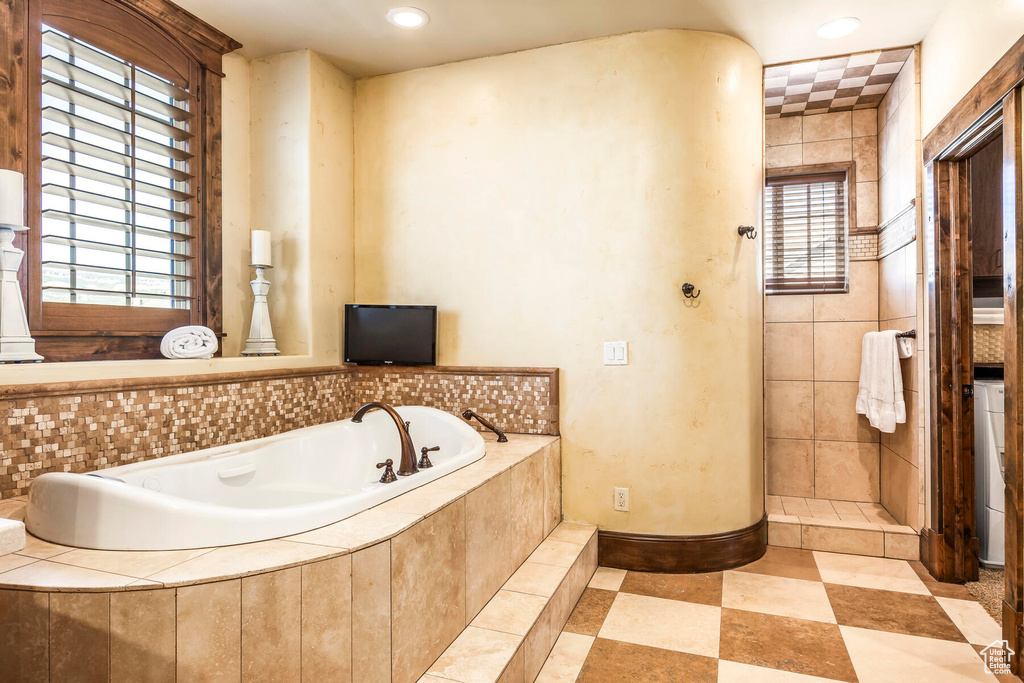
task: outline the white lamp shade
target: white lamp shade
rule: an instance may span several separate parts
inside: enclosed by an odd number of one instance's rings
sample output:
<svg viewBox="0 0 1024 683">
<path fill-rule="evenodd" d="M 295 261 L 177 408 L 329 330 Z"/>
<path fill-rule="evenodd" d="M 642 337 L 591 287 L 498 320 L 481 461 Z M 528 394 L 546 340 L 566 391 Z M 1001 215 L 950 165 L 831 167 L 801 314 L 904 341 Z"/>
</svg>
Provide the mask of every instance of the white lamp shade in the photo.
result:
<svg viewBox="0 0 1024 683">
<path fill-rule="evenodd" d="M 24 205 L 24 194 L 25 190 L 24 177 L 21 173 L 12 170 L 0 169 L 0 225 L 20 227 L 25 226 Z"/>
</svg>

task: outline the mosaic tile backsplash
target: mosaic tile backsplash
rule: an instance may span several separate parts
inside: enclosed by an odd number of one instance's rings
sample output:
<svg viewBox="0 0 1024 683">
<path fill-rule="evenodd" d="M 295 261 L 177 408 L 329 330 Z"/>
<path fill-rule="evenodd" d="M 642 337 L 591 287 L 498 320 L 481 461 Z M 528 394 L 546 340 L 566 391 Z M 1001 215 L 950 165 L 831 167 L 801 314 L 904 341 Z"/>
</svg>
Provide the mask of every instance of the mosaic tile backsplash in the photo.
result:
<svg viewBox="0 0 1024 683">
<path fill-rule="evenodd" d="M 395 405 L 416 404 L 431 406 L 456 414 L 469 406 L 510 433 L 558 434 L 558 404 L 557 371 L 552 369 L 436 368 L 413 369 L 338 367 L 282 373 L 242 373 L 204 377 L 116 381 L 83 383 L 81 391 L 72 385 L 9 387 L 0 396 L 0 499 L 24 495 L 32 478 L 48 471 L 83 472 L 263 437 L 349 417 L 364 401 L 381 400 Z"/>
</svg>

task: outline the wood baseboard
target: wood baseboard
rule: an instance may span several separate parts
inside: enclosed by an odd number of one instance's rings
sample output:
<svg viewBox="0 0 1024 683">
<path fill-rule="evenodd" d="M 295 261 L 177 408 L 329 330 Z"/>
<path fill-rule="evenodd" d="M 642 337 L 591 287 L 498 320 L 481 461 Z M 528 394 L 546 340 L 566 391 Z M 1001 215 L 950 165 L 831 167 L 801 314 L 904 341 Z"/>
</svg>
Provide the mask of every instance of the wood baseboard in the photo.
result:
<svg viewBox="0 0 1024 683">
<path fill-rule="evenodd" d="M 758 559 L 765 553 L 767 546 L 767 514 L 757 522 L 747 527 L 737 530 L 707 535 L 676 536 L 656 535 L 598 530 L 599 565 L 603 566 L 638 571 L 672 573 L 702 573 L 726 570 L 747 564 Z"/>
</svg>

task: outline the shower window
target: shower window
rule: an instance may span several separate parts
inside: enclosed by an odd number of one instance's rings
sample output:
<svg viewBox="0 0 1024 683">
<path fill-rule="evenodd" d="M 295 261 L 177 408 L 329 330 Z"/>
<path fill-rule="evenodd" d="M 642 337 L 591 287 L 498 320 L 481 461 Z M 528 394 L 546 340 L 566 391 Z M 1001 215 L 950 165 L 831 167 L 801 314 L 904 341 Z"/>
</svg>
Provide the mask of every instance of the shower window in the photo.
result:
<svg viewBox="0 0 1024 683">
<path fill-rule="evenodd" d="M 843 293 L 848 292 L 847 215 L 847 174 L 842 172 L 769 177 L 766 182 L 764 226 L 765 236 L 765 285 L 767 295 Z"/>
</svg>

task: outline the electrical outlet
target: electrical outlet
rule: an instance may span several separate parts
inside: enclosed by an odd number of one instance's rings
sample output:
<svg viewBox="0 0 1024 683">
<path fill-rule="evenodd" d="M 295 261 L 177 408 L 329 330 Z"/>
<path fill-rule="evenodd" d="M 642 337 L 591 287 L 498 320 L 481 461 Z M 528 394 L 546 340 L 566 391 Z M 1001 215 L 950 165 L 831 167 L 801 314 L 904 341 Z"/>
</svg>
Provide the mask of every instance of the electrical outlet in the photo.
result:
<svg viewBox="0 0 1024 683">
<path fill-rule="evenodd" d="M 617 511 L 629 511 L 629 489 L 625 487 L 614 487 L 614 493 L 613 508 Z"/>
</svg>

